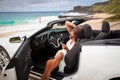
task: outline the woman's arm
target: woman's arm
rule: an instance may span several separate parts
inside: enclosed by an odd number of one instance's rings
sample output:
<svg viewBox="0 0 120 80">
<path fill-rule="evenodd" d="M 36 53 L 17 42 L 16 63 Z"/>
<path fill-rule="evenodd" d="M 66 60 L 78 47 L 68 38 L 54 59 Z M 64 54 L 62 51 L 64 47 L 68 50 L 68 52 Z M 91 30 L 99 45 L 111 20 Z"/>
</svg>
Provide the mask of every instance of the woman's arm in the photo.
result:
<svg viewBox="0 0 120 80">
<path fill-rule="evenodd" d="M 69 21 L 66 21 L 65 23 L 65 27 L 66 26 L 69 33 L 71 32 L 73 27 L 76 27 L 76 25 Z"/>
</svg>

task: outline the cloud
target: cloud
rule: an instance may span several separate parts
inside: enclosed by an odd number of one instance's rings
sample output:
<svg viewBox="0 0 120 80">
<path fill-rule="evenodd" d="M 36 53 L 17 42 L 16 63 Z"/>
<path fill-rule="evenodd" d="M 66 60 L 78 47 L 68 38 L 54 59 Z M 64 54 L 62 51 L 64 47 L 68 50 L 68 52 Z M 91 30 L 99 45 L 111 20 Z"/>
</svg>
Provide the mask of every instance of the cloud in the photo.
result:
<svg viewBox="0 0 120 80">
<path fill-rule="evenodd" d="M 40 10 L 58 10 L 62 9 L 60 10 L 64 9 L 68 9 L 69 4 L 69 0 L 58 0 L 60 1 L 56 0 L 50 0 L 52 1 L 48 0 L 38 0 L 40 1 L 36 0 L 31 1 L 29 3 L 29 7 L 38 9 L 38 6 Z"/>
<path fill-rule="evenodd" d="M 65 8 L 62 7 L 65 7 L 66 7 L 67 10 L 68 9 L 67 6 L 68 6 L 69 0 L 59 0 L 61 1 L 55 0 L 50 0 L 52 1 L 48 0 L 22 0 L 24 1 L 18 0 L 0 0 L 0 11 L 15 11 L 13 10 L 18 11 L 26 11 L 24 10 L 29 11 L 35 11 L 40 10 L 38 11 L 45 10 L 60 10 L 61 9 L 62 11 L 62 8 L 65 9 Z"/>
<path fill-rule="evenodd" d="M 67 11 L 72 9 L 74 7 L 72 6 L 80 5 L 84 6 L 83 5 L 85 6 L 86 5 L 90 5 L 96 2 L 101 1 L 99 0 L 0 0 L 0 11 L 54 11 L 59 10 L 57 11 L 61 10 L 65 10 Z M 107 1 L 105 0 L 100 0 L 103 1 Z"/>
</svg>

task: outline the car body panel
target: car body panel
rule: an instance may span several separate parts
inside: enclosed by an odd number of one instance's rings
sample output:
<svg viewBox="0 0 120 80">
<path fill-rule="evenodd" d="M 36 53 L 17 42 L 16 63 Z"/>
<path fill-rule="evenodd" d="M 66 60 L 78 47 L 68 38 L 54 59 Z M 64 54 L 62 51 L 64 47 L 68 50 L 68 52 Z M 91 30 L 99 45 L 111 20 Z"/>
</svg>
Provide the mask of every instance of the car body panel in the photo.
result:
<svg viewBox="0 0 120 80">
<path fill-rule="evenodd" d="M 79 72 L 80 70 L 79 80 L 106 80 L 110 79 L 114 77 L 118 77 L 119 76 L 120 78 L 120 72 L 119 68 L 120 68 L 119 60 L 120 54 L 119 55 L 120 51 L 120 46 L 106 45 L 101 46 L 99 45 L 95 46 L 89 45 L 88 46 L 84 46 L 82 47 L 82 51 L 80 61 Z"/>
<path fill-rule="evenodd" d="M 47 26 L 43 26 L 39 28 L 34 30 L 30 30 L 30 32 L 28 29 L 28 31 L 16 33 L 12 35 L 5 37 L 1 37 L 0 40 L 0 46 L 1 46 L 6 49 L 6 50 L 9 54 L 10 58 L 12 58 L 13 57 L 15 53 L 18 49 L 20 46 L 22 42 L 22 41 L 19 43 L 10 43 L 9 40 L 10 38 L 18 36 L 23 40 L 25 39 L 22 37 L 26 36 L 24 37 L 29 38 L 30 37 L 40 30 L 46 27 Z"/>
<path fill-rule="evenodd" d="M 0 80 L 17 80 L 16 70 L 15 70 L 15 67 L 4 71 L 3 75 L 2 76 Z M 11 74 L 9 75 L 9 74 Z M 7 75 L 5 76 L 5 75 Z M 6 77 L 6 76 L 8 76 Z"/>
<path fill-rule="evenodd" d="M 0 46 L 1 46 L 6 49 L 6 50 L 9 54 L 9 57 L 12 58 L 19 47 L 20 47 L 21 43 L 10 43 L 9 40 L 10 37 L 2 37 L 4 38 L 0 38 Z"/>
<path fill-rule="evenodd" d="M 120 68 L 119 60 L 120 54 L 119 55 L 120 51 L 120 46 L 112 45 L 99 45 L 95 44 L 97 45 L 82 45 L 82 52 L 80 54 L 79 63 L 79 67 L 77 71 L 77 72 L 71 75 L 65 77 L 61 80 L 71 80 L 69 79 L 74 80 L 108 80 L 116 77 L 120 77 L 120 72 L 119 68 Z"/>
</svg>

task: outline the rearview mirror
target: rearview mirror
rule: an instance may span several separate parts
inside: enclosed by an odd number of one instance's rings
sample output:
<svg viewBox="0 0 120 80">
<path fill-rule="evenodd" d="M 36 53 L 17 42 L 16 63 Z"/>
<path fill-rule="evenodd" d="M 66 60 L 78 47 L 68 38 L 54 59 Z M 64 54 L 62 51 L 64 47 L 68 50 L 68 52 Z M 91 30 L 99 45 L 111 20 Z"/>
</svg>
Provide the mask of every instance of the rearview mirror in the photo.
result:
<svg viewBox="0 0 120 80">
<path fill-rule="evenodd" d="M 13 37 L 11 38 L 10 38 L 9 42 L 14 43 L 20 43 L 22 41 L 20 37 Z"/>
</svg>

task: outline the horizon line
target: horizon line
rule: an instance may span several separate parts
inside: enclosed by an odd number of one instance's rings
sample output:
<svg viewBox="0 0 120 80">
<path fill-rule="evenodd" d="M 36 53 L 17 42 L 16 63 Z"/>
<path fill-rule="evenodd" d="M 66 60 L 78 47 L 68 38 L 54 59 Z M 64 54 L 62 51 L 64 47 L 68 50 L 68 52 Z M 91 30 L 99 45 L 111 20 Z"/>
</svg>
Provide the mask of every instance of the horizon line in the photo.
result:
<svg viewBox="0 0 120 80">
<path fill-rule="evenodd" d="M 65 10 L 61 11 L 63 10 L 59 11 L 0 11 L 1 12 L 63 12 Z M 67 12 L 66 10 L 65 12 Z"/>
</svg>

